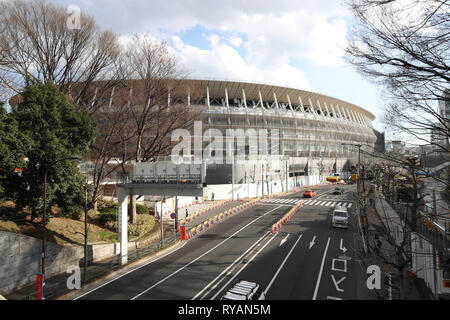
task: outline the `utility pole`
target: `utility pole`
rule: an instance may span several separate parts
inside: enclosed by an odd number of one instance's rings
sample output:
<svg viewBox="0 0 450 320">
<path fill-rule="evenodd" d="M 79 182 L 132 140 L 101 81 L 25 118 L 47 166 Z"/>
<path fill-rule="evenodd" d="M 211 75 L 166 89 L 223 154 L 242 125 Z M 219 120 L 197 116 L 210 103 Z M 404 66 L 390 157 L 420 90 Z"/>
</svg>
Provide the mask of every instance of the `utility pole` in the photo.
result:
<svg viewBox="0 0 450 320">
<path fill-rule="evenodd" d="M 160 225 L 161 241 L 161 247 L 163 247 L 164 243 L 164 239 L 163 222 L 163 202 L 164 196 L 161 196 L 161 201 L 160 218 Z"/>
<path fill-rule="evenodd" d="M 361 176 L 361 172 L 360 168 L 361 164 L 361 150 L 362 144 L 341 144 L 344 145 L 354 146 L 358 147 L 358 156 L 357 173 L 358 177 L 357 178 L 357 205 L 358 219 L 361 229 L 361 220 L 363 220 L 364 224 L 362 230 L 363 234 L 362 235 L 363 241 L 366 237 L 366 218 L 362 213 L 361 202 L 360 204 L 361 198 L 360 182 Z M 367 248 L 364 242 L 364 248 L 367 255 Z"/>
<path fill-rule="evenodd" d="M 178 196 L 175 196 L 175 220 L 174 227 L 175 237 L 177 232 L 178 226 Z"/>
<path fill-rule="evenodd" d="M 286 193 L 289 189 L 289 179 L 288 164 L 288 159 L 286 159 Z"/>
<path fill-rule="evenodd" d="M 45 164 L 44 177 L 44 189 L 43 202 L 44 200 L 43 207 L 43 217 L 42 222 L 43 230 L 42 247 L 42 251 L 41 270 L 43 278 L 43 285 L 41 289 L 41 299 L 44 299 L 44 291 L 46 276 L 45 272 L 46 252 L 46 234 L 47 212 L 47 184 L 48 170 L 49 164 Z M 54 162 L 53 165 L 62 161 L 68 160 L 73 161 L 79 161 L 81 158 L 77 156 L 72 156 L 67 158 L 61 159 Z"/>
<path fill-rule="evenodd" d="M 84 281 L 86 284 L 87 280 L 87 276 L 88 258 L 87 245 L 88 247 L 88 186 L 86 181 L 85 186 L 85 196 L 84 221 L 85 232 L 84 239 Z"/>
<path fill-rule="evenodd" d="M 42 222 L 43 226 L 43 237 L 42 246 L 43 244 L 42 251 L 42 270 L 41 270 L 44 277 L 44 284 L 45 282 L 45 268 L 46 248 L 46 230 L 47 210 L 47 184 L 48 166 L 45 167 L 44 178 L 44 193 L 43 214 L 43 218 Z M 42 289 L 41 296 L 44 297 L 44 286 Z"/>
<path fill-rule="evenodd" d="M 262 197 L 264 197 L 264 164 L 262 164 L 261 175 L 263 176 L 261 176 L 262 192 Z"/>
</svg>

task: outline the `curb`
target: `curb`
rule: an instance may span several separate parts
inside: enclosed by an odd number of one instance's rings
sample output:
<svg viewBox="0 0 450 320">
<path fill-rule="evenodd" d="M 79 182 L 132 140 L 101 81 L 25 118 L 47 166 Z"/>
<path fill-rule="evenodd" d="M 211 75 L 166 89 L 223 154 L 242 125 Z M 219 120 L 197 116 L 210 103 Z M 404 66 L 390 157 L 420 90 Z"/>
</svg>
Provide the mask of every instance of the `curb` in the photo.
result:
<svg viewBox="0 0 450 320">
<path fill-rule="evenodd" d="M 119 269 L 108 274 L 101 278 L 87 284 L 82 289 L 73 291 L 55 298 L 55 300 L 72 300 L 77 297 L 92 290 L 96 287 L 101 286 L 105 282 L 110 281 L 114 281 L 114 278 L 130 273 L 144 266 L 150 264 L 156 260 L 162 255 L 168 255 L 184 246 L 185 243 L 179 240 L 172 245 L 159 251 L 152 255 L 137 260 Z M 133 268 L 135 268 L 135 270 L 129 270 Z"/>
</svg>

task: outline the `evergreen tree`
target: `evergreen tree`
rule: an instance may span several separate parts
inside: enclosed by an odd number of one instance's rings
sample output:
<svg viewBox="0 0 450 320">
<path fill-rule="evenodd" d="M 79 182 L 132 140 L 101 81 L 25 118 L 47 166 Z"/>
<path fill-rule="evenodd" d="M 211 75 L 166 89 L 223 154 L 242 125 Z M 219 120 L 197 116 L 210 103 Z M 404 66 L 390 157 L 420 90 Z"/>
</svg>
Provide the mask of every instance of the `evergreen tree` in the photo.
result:
<svg viewBox="0 0 450 320">
<path fill-rule="evenodd" d="M 25 170 L 27 165 L 25 159 L 31 144 L 30 138 L 19 129 L 19 125 L 15 118 L 4 108 L 4 103 L 0 101 L 0 175 L 0 203 L 7 199 L 15 198 L 13 197 L 18 188 L 18 177 L 22 174 L 21 170 Z"/>
<path fill-rule="evenodd" d="M 31 139 L 32 145 L 27 154 L 29 160 L 27 168 L 23 173 L 16 203 L 18 207 L 30 206 L 32 213 L 32 219 L 43 211 L 44 175 L 47 170 L 47 209 L 56 204 L 69 214 L 76 213 L 80 208 L 79 204 L 84 204 L 84 180 L 74 162 L 68 159 L 75 156 L 81 156 L 88 151 L 97 134 L 96 124 L 85 109 L 77 107 L 69 97 L 61 92 L 56 84 L 49 83 L 45 84 L 39 83 L 33 83 L 26 86 L 22 95 L 23 99 L 14 110 L 13 115 L 18 122 L 19 130 Z"/>
</svg>

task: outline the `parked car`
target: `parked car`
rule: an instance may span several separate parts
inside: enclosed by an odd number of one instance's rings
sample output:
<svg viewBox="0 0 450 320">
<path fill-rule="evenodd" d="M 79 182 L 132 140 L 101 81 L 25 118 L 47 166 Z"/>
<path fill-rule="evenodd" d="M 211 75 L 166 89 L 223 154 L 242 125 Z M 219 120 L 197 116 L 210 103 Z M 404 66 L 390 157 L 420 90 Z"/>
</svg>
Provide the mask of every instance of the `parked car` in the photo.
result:
<svg viewBox="0 0 450 320">
<path fill-rule="evenodd" d="M 332 226 L 335 227 L 348 228 L 349 226 L 349 215 L 346 207 L 340 206 L 336 206 L 333 211 L 332 214 Z"/>
<path fill-rule="evenodd" d="M 316 196 L 316 192 L 312 190 L 305 190 L 303 196 L 305 198 L 309 198 L 307 197 L 311 198 Z"/>
<path fill-rule="evenodd" d="M 333 192 L 333 194 L 342 194 L 344 193 L 344 189 L 339 187 L 336 187 Z"/>
<path fill-rule="evenodd" d="M 265 300 L 265 296 L 260 285 L 254 282 L 242 280 L 235 284 L 231 289 L 230 288 L 220 300 Z"/>
</svg>

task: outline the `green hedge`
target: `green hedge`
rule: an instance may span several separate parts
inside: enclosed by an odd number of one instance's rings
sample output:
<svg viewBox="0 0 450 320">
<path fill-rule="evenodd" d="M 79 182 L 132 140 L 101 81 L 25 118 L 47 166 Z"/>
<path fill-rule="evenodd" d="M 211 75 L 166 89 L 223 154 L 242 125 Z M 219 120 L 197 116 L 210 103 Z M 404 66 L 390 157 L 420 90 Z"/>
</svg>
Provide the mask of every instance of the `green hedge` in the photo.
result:
<svg viewBox="0 0 450 320">
<path fill-rule="evenodd" d="M 128 222 L 128 237 L 140 237 L 151 231 L 154 226 L 156 222 L 155 217 L 148 215 L 142 214 L 137 216 L 137 220 L 136 224 L 132 224 Z M 112 231 L 117 231 L 117 221 L 108 221 L 105 225 L 105 227 Z"/>
</svg>

